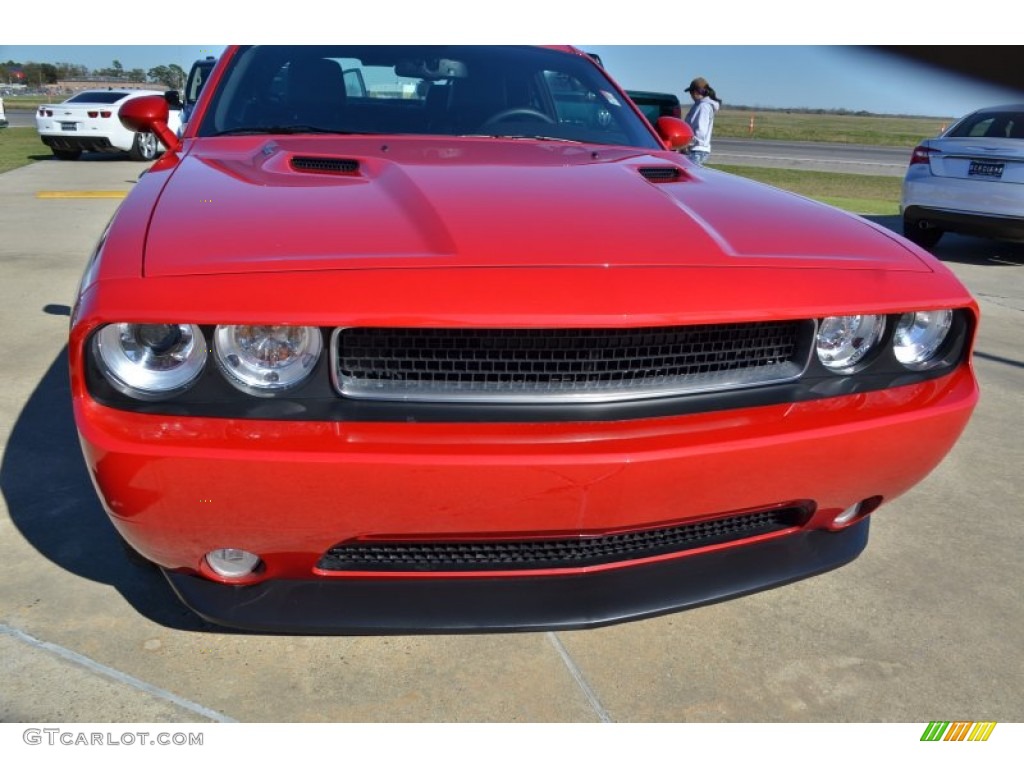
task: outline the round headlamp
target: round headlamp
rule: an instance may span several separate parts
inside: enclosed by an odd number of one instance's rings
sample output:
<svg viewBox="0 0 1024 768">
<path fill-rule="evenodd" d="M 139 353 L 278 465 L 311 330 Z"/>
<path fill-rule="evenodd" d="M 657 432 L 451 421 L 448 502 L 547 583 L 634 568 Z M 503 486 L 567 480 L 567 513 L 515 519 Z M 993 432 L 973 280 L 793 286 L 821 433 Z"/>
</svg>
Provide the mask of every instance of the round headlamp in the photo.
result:
<svg viewBox="0 0 1024 768">
<path fill-rule="evenodd" d="M 317 363 L 322 349 L 321 333 L 317 327 L 272 325 L 219 325 L 215 332 L 214 352 L 218 365 L 230 382 L 239 389 L 257 395 L 271 395 L 300 385 L 309 377 Z"/>
<path fill-rule="evenodd" d="M 901 316 L 896 328 L 893 341 L 894 354 L 899 362 L 910 369 L 918 369 L 927 368 L 932 363 L 947 337 L 952 326 L 953 312 L 947 309 L 942 310 L 906 313 Z"/>
<path fill-rule="evenodd" d="M 819 360 L 828 369 L 834 372 L 844 374 L 852 373 L 874 348 L 883 335 L 885 327 L 885 317 L 878 315 L 828 316 L 821 321 L 816 337 L 816 349 Z"/>
<path fill-rule="evenodd" d="M 103 375 L 118 390 L 131 397 L 142 400 L 162 399 L 177 394 L 191 386 L 202 372 L 207 358 L 206 342 L 200 327 L 188 324 L 153 324 L 115 323 L 104 327 L 93 338 L 93 349 Z"/>
</svg>

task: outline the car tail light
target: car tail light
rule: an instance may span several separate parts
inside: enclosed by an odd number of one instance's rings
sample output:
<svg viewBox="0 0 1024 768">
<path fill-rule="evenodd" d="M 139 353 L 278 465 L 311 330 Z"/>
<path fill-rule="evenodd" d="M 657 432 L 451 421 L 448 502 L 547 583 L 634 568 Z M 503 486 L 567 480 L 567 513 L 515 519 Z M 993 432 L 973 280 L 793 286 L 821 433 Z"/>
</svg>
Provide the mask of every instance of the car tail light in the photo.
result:
<svg viewBox="0 0 1024 768">
<path fill-rule="evenodd" d="M 97 111 L 88 111 L 87 113 L 89 118 L 95 118 L 99 116 L 99 112 Z"/>
<path fill-rule="evenodd" d="M 912 166 L 916 164 L 928 164 L 930 161 L 931 154 L 939 151 L 923 145 L 919 145 L 913 150 L 909 164 Z"/>
<path fill-rule="evenodd" d="M 45 109 L 47 110 L 41 110 L 46 117 L 53 117 L 53 111 L 49 109 Z"/>
<path fill-rule="evenodd" d="M 105 118 L 109 118 L 112 116 L 112 112 L 108 110 L 104 110 L 100 112 L 100 117 Z"/>
</svg>

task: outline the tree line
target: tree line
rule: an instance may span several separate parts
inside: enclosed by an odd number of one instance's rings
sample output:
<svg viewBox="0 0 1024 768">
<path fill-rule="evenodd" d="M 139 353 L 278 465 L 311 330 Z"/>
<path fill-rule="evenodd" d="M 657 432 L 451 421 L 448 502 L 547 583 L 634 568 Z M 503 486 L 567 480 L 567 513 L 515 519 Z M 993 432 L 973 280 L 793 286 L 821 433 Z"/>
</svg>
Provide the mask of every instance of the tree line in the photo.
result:
<svg viewBox="0 0 1024 768">
<path fill-rule="evenodd" d="M 0 78 L 6 84 L 23 84 L 30 88 L 53 85 L 62 80 L 91 78 L 113 80 L 122 80 L 126 82 L 144 82 L 180 90 L 184 88 L 186 73 L 178 64 L 159 65 L 146 70 L 139 68 L 125 69 L 120 61 L 115 59 L 111 66 L 92 70 L 82 65 L 65 62 L 48 63 L 27 61 L 23 63 L 10 60 L 0 63 Z"/>
</svg>

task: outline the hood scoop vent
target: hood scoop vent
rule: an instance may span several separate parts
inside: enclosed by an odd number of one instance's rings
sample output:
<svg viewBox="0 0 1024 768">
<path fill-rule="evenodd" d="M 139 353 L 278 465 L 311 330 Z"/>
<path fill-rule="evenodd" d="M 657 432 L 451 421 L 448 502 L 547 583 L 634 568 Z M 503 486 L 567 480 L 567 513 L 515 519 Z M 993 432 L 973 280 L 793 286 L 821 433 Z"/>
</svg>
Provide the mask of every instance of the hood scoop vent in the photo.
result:
<svg viewBox="0 0 1024 768">
<path fill-rule="evenodd" d="M 682 177 L 682 173 L 679 168 L 672 166 L 652 166 L 638 168 L 639 173 L 650 182 L 655 183 L 669 183 L 679 181 Z"/>
<path fill-rule="evenodd" d="M 359 174 L 360 166 L 358 161 L 344 158 L 312 157 L 296 156 L 291 159 L 290 164 L 293 170 L 297 172 L 351 176 Z"/>
</svg>

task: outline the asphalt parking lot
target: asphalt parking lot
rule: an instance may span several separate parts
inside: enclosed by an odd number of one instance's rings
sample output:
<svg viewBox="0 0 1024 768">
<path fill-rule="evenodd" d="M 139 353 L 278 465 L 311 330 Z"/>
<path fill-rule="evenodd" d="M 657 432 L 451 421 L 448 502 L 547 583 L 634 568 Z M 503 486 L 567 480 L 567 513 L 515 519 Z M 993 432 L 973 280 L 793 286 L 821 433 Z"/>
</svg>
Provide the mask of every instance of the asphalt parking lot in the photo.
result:
<svg viewBox="0 0 1024 768">
<path fill-rule="evenodd" d="M 868 550 L 849 566 L 811 580 L 715 606 L 607 628 L 575 632 L 409 637 L 306 637 L 241 635 L 205 625 L 179 604 L 160 575 L 127 562 L 94 493 L 80 455 L 69 402 L 65 350 L 69 307 L 86 258 L 120 200 L 81 193 L 128 191 L 144 166 L 114 157 L 72 163 L 47 160 L 0 176 L 0 475 L 0 722 L 177 722 L 225 720 L 264 722 L 457 721 L 721 721 L 922 722 L 935 720 L 1024 721 L 1023 480 L 1024 388 L 1024 247 L 948 235 L 936 251 L 976 295 L 984 315 L 975 360 L 982 387 L 982 403 L 955 450 L 931 477 L 875 514 Z M 824 456 L 806 472 L 826 472 L 843 456 Z"/>
</svg>

